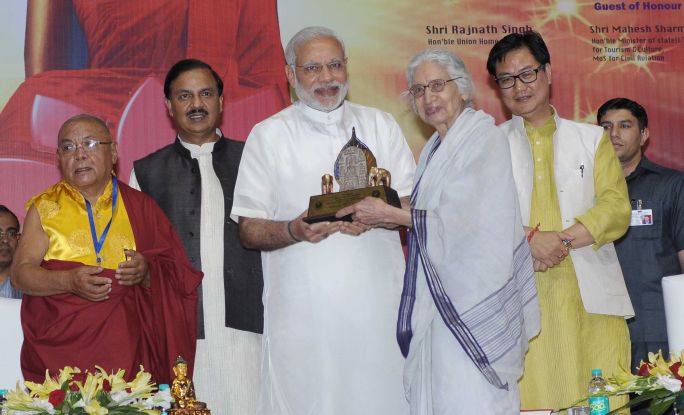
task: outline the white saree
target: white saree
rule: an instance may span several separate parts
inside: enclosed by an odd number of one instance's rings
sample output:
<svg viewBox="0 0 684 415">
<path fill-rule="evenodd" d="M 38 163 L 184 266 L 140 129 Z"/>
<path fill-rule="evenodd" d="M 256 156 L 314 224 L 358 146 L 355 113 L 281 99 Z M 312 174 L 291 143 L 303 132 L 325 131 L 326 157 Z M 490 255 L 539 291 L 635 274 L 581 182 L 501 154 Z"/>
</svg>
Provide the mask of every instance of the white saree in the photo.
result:
<svg viewBox="0 0 684 415">
<path fill-rule="evenodd" d="M 404 380 L 412 414 L 519 414 L 518 378 L 522 375 L 524 357 L 529 339 L 539 332 L 539 313 L 531 258 L 522 225 L 507 140 L 490 115 L 466 107 L 444 138 L 434 134 L 426 145 L 419 160 L 412 199 L 413 228 L 409 238 L 409 255 L 398 325 L 398 338 L 403 352 L 407 357 Z"/>
</svg>

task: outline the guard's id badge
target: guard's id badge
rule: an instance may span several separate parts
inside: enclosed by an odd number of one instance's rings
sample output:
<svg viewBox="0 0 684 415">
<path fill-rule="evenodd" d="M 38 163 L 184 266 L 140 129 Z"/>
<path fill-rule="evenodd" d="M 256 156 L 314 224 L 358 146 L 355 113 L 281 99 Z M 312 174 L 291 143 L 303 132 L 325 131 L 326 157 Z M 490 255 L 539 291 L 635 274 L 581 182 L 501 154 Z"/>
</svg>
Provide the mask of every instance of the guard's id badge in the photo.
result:
<svg viewBox="0 0 684 415">
<path fill-rule="evenodd" d="M 642 209 L 640 210 L 632 210 L 630 226 L 640 226 L 653 225 L 653 216 L 652 209 Z"/>
</svg>

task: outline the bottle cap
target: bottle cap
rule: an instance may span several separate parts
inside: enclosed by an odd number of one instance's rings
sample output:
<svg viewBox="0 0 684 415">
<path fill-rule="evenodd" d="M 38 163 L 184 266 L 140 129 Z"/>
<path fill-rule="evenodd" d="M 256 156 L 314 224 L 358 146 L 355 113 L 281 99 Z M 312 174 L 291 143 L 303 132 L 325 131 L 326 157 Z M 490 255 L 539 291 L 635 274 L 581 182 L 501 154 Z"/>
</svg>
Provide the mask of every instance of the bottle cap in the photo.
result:
<svg viewBox="0 0 684 415">
<path fill-rule="evenodd" d="M 598 377 L 602 376 L 602 370 L 600 369 L 594 369 L 591 371 L 592 377 Z"/>
</svg>

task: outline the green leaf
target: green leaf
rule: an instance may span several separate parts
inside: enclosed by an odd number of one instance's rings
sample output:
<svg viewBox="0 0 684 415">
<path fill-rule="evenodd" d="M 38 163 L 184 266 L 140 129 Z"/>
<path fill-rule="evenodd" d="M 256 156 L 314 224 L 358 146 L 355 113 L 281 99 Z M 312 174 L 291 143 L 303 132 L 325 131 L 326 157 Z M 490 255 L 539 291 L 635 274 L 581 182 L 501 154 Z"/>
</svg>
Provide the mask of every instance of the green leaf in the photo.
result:
<svg viewBox="0 0 684 415">
<path fill-rule="evenodd" d="M 36 407 L 31 404 L 26 404 L 10 405 L 6 403 L 1 406 L 6 410 L 21 411 L 30 412 L 39 415 L 50 415 L 45 411 L 41 411 L 41 409 Z"/>
<path fill-rule="evenodd" d="M 654 399 L 649 407 L 649 412 L 650 410 L 651 415 L 662 415 L 671 407 L 675 400 L 675 395 L 670 395 L 662 399 Z"/>
<path fill-rule="evenodd" d="M 109 411 L 109 415 L 146 415 L 146 413 L 139 409 L 131 406 L 117 406 L 119 407 L 108 408 Z"/>
<path fill-rule="evenodd" d="M 646 391 L 637 397 L 630 400 L 629 405 L 630 407 L 654 399 L 663 398 L 669 396 L 671 393 L 668 391 L 663 389 L 654 390 Z"/>
<path fill-rule="evenodd" d="M 109 393 L 104 391 L 105 390 L 99 390 L 96 395 L 95 398 L 100 404 L 100 405 L 107 408 L 112 401 L 111 397 Z"/>
<path fill-rule="evenodd" d="M 664 410 L 657 413 L 662 414 L 673 404 L 676 395 L 666 389 L 660 388 L 658 389 L 645 391 L 641 394 L 632 399 L 626 404 L 616 409 L 612 410 L 609 414 L 618 414 L 619 411 L 627 407 L 632 407 L 651 400 L 650 410 L 652 415 L 655 414 L 654 410 L 660 410 L 661 406 L 666 405 Z"/>
<path fill-rule="evenodd" d="M 68 392 L 65 398 L 65 402 L 69 407 L 73 407 L 82 397 L 82 395 L 80 391 L 76 392 Z"/>
</svg>

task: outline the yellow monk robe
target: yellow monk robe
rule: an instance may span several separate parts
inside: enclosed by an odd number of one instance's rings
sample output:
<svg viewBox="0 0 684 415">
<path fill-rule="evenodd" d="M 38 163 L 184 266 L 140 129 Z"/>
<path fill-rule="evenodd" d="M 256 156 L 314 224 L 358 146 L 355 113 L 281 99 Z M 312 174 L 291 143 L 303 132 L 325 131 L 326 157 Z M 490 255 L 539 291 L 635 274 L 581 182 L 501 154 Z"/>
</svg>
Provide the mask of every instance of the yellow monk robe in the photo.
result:
<svg viewBox="0 0 684 415">
<path fill-rule="evenodd" d="M 134 249 L 146 258 L 150 277 L 150 286 L 126 286 L 113 281 L 107 300 L 90 301 L 70 293 L 41 296 L 24 295 L 21 315 L 24 334 L 21 361 L 24 378 L 34 382 L 43 382 L 46 370 L 53 374 L 66 365 L 94 371 L 97 364 L 109 372 L 121 369 L 126 371 L 125 379 L 132 380 L 142 364 L 157 383 L 169 383 L 173 378 L 172 365 L 179 353 L 192 365 L 196 344 L 196 326 L 197 288 L 202 274 L 191 267 L 180 240 L 163 212 L 150 197 L 119 182 L 117 201 L 113 221 L 101 251 L 103 271 L 97 275 L 114 280 L 118 263 L 125 260 L 123 248 Z M 28 206 L 35 206 L 50 243 L 41 267 L 53 271 L 66 271 L 84 264 L 96 267 L 97 263 L 85 200 L 78 190 L 62 181 L 44 191 L 30 201 Z M 98 240 L 112 215 L 112 186 L 111 181 L 93 208 Z"/>
<path fill-rule="evenodd" d="M 545 271 L 535 273 L 541 317 L 541 330 L 539 336 L 531 340 L 525 362 L 524 374 L 520 382 L 522 408 L 565 408 L 586 395 L 591 369 L 601 368 L 605 377 L 618 373 L 621 368 L 628 368 L 630 360 L 630 344 L 627 326 L 623 317 L 587 313 L 583 305 L 572 260 L 569 255 L 561 264 Z M 547 122 L 537 129 L 525 121 L 525 126 L 534 162 L 534 182 L 531 202 L 530 225 L 540 223 L 540 231 L 563 231 L 554 175 L 554 160 L 553 135 L 556 129 L 555 120 L 551 115 Z M 611 217 L 610 206 L 593 207 L 583 216 L 575 218 L 584 225 L 595 239 L 597 247 L 621 237 L 621 230 L 605 219 Z M 611 175 L 594 177 L 595 191 L 597 197 L 618 178 L 623 176 L 609 139 L 604 134 L 595 153 L 595 165 L 616 165 L 615 169 L 608 169 Z M 627 397 L 611 398 L 611 409 L 616 409 L 627 402 Z"/>
<path fill-rule="evenodd" d="M 49 239 L 48 249 L 44 257 L 45 261 L 53 259 L 78 262 L 93 266 L 98 265 L 91 233 L 85 199 L 79 191 L 62 180 L 28 202 L 28 206 L 34 205 L 39 215 L 42 226 Z M 124 249 L 136 250 L 135 240 L 123 198 L 119 194 L 115 214 L 100 254 L 102 259 L 101 267 L 115 269 L 125 260 Z M 110 180 L 102 195 L 92 208 L 98 240 L 112 216 L 112 184 Z M 73 220 L 65 221 L 65 216 Z"/>
</svg>

